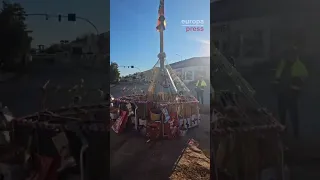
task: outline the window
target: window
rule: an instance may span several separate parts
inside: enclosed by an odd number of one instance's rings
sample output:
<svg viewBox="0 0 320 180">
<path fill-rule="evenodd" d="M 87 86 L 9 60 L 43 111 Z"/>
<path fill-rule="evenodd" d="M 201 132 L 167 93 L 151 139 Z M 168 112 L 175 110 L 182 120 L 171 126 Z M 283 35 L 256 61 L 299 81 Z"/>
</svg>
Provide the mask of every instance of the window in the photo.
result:
<svg viewBox="0 0 320 180">
<path fill-rule="evenodd" d="M 193 79 L 193 72 L 191 71 L 187 71 L 185 74 L 185 80 L 192 81 Z"/>
</svg>

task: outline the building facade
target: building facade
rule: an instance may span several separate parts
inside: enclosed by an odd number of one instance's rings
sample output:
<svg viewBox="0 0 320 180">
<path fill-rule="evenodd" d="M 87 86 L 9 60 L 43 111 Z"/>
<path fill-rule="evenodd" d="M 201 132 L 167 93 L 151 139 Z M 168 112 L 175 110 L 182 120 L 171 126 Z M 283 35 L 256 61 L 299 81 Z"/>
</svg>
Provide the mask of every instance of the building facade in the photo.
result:
<svg viewBox="0 0 320 180">
<path fill-rule="evenodd" d="M 83 37 L 71 42 L 70 44 L 72 47 L 72 53 L 75 54 L 86 54 L 90 53 L 97 54 L 109 55 L 110 53 L 110 47 L 109 43 L 110 35 L 109 31 L 104 33 L 98 35 L 98 36 L 94 34 L 90 34 L 86 35 Z"/>
<path fill-rule="evenodd" d="M 70 61 L 75 62 L 80 65 L 82 66 L 100 68 L 105 68 L 109 66 L 109 62 L 108 59 L 110 55 L 110 47 L 109 43 L 110 35 L 109 31 L 99 35 L 91 34 L 86 35 L 81 38 L 78 38 L 70 43 L 71 46 Z"/>
<path fill-rule="evenodd" d="M 314 1 L 313 4 L 308 4 L 308 9 L 303 1 L 294 0 L 289 2 L 285 0 L 272 1 L 255 0 L 257 1 L 245 0 L 239 2 L 231 0 L 222 0 L 211 3 L 212 9 L 211 40 L 219 50 L 225 54 L 235 56 L 237 65 L 249 66 L 255 63 L 263 62 L 271 60 L 276 60 L 283 51 L 294 44 L 298 45 L 299 49 L 302 54 L 316 56 L 320 55 L 316 47 L 320 44 L 318 40 L 320 28 L 317 18 L 320 14 L 314 7 L 319 7 L 320 3 Z M 240 2 L 243 3 L 241 7 L 248 7 L 248 9 L 236 9 Z"/>
<path fill-rule="evenodd" d="M 210 78 L 210 57 L 195 57 L 188 59 L 184 60 L 170 64 L 170 66 L 175 74 L 180 77 L 181 80 L 186 84 L 196 80 L 201 77 L 204 77 L 204 79 L 209 80 Z M 143 72 L 145 77 L 150 81 L 153 76 L 153 69 Z"/>
</svg>

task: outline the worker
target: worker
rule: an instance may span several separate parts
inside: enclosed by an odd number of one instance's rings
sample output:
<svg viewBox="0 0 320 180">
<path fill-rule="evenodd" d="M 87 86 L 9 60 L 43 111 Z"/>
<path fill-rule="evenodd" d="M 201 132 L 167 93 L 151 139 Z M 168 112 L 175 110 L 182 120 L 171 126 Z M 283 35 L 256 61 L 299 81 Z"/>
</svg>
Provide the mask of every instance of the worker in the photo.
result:
<svg viewBox="0 0 320 180">
<path fill-rule="evenodd" d="M 215 97 L 215 93 L 214 89 L 212 85 L 212 80 L 210 83 L 210 115 L 211 117 L 215 115 L 213 114 L 214 110 L 214 106 L 213 108 Z"/>
<path fill-rule="evenodd" d="M 280 121 L 285 126 L 287 117 L 286 115 L 288 110 L 292 124 L 295 138 L 299 138 L 299 121 L 298 106 L 298 102 L 300 91 L 304 81 L 308 76 L 308 71 L 306 67 L 300 59 L 298 54 L 298 50 L 296 46 L 293 46 L 290 50 L 286 52 L 284 58 L 280 62 L 277 67 L 275 76 L 276 80 L 273 82 L 276 84 L 278 99 L 278 110 Z"/>
<path fill-rule="evenodd" d="M 203 97 L 204 89 L 207 85 L 205 81 L 204 80 L 203 76 L 201 76 L 197 82 L 196 84 L 196 88 L 197 98 L 200 103 L 203 104 Z"/>
</svg>

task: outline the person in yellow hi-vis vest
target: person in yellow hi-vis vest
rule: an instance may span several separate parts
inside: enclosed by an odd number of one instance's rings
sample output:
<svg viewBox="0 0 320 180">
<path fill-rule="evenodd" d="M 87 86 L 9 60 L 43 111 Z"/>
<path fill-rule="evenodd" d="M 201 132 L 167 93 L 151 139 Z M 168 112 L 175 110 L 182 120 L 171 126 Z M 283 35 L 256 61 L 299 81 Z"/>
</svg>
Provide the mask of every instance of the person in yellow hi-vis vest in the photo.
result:
<svg viewBox="0 0 320 180">
<path fill-rule="evenodd" d="M 203 104 L 203 97 L 204 89 L 207 85 L 206 82 L 205 82 L 203 77 L 201 76 L 199 80 L 196 82 L 196 86 L 197 98 L 200 103 Z"/>
<path fill-rule="evenodd" d="M 294 46 L 291 50 L 287 52 L 284 59 L 281 60 L 276 70 L 275 79 L 274 84 L 275 82 L 277 90 L 278 96 L 278 110 L 280 121 L 284 126 L 286 124 L 287 112 L 289 113 L 292 124 L 295 138 L 299 138 L 299 122 L 298 105 L 298 101 L 301 88 L 305 79 L 309 75 L 308 71 L 306 67 L 299 57 L 297 48 Z"/>
</svg>

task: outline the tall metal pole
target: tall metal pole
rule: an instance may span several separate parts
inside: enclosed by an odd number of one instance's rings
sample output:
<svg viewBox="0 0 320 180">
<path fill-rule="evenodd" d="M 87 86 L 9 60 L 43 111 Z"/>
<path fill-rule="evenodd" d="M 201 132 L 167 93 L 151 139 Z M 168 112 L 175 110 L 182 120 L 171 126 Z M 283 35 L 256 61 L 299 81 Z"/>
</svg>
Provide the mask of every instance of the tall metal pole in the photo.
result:
<svg viewBox="0 0 320 180">
<path fill-rule="evenodd" d="M 160 52 L 159 56 L 160 64 L 160 69 L 161 71 L 164 70 L 164 63 L 165 57 L 164 50 L 163 33 L 165 29 L 165 25 L 164 8 L 164 0 L 160 0 L 160 4 L 158 13 L 159 15 L 158 19 L 159 23 L 157 27 L 158 30 L 160 35 Z"/>
<path fill-rule="evenodd" d="M 170 88 L 164 88 L 168 90 L 166 91 L 170 91 L 176 93 L 177 93 L 177 89 L 175 85 L 168 69 L 166 68 L 165 67 L 165 62 L 166 55 L 164 51 L 164 31 L 166 27 L 166 24 L 164 14 L 164 0 L 160 0 L 160 3 L 158 12 L 159 18 L 158 16 L 158 21 L 157 30 L 159 31 L 160 37 L 160 52 L 158 56 L 160 63 L 160 72 L 164 74 L 161 74 L 166 76 L 161 77 L 162 79 L 163 84 L 165 84 Z"/>
<path fill-rule="evenodd" d="M 160 54 L 163 54 L 164 52 L 164 47 L 163 38 L 164 34 L 163 36 L 163 31 L 160 31 Z M 160 69 L 163 70 L 164 68 L 164 56 L 160 56 Z"/>
</svg>

